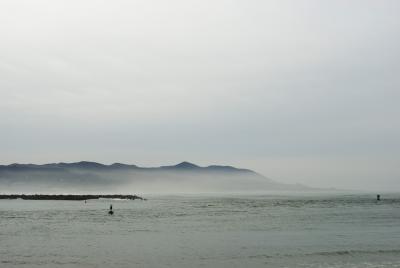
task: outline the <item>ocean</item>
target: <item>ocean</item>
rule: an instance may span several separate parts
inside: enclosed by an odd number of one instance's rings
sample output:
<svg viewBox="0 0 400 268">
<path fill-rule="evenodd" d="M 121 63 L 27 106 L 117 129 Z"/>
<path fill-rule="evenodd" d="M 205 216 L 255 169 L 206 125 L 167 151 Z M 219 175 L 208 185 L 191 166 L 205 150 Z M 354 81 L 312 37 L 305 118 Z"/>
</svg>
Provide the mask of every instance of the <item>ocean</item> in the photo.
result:
<svg viewBox="0 0 400 268">
<path fill-rule="evenodd" d="M 0 267 L 190 267 L 396 267 L 400 267 L 400 194 L 384 194 L 378 203 L 374 194 L 302 194 L 288 196 L 282 195 L 198 195 L 145 196 L 147 201 L 108 200 L 72 201 L 50 201 L 0 200 Z M 114 215 L 107 215 L 111 203 L 114 209 Z"/>
</svg>

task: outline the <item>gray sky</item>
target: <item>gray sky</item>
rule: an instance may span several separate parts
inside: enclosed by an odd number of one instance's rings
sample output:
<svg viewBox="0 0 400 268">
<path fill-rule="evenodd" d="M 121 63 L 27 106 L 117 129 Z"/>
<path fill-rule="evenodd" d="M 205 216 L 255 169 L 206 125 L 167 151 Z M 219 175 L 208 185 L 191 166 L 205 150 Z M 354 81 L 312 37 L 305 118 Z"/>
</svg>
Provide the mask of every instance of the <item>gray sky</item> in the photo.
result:
<svg viewBox="0 0 400 268">
<path fill-rule="evenodd" d="M 118 162 L 132 163 L 144 166 L 158 166 L 187 160 L 201 165 L 224 164 L 250 168 L 281 182 L 297 182 L 317 186 L 392 189 L 400 190 L 400 15 L 400 1 L 339 0 L 213 1 L 170 0 L 164 1 L 36 0 L 1 0 L 0 5 L 0 139 L 1 163 L 36 163 L 89 160 L 107 163 Z"/>
</svg>

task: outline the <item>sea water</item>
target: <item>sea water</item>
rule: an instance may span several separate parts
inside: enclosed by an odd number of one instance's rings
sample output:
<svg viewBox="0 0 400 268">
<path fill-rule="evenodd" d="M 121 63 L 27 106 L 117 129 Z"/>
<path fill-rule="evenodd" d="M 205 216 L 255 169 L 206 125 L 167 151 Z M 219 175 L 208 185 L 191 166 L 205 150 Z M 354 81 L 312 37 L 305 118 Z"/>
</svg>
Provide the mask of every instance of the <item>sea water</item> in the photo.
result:
<svg viewBox="0 0 400 268">
<path fill-rule="evenodd" d="M 374 195 L 307 195 L 287 196 L 266 194 L 254 196 L 236 195 L 146 196 L 148 201 L 107 200 L 65 201 L 0 200 L 0 267 L 216 267 L 400 267 L 400 195 L 383 195 L 379 203 Z M 107 215 L 111 203 L 114 209 L 114 215 Z"/>
</svg>

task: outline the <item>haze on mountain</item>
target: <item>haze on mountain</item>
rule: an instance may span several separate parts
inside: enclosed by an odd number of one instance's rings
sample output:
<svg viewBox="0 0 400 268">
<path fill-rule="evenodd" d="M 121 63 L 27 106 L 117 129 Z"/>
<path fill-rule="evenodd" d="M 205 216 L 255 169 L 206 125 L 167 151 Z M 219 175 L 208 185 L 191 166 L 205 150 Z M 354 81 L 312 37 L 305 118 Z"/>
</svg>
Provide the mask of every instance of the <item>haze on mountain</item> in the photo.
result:
<svg viewBox="0 0 400 268">
<path fill-rule="evenodd" d="M 282 182 L 294 184 L 298 182 L 315 187 L 331 187 L 372 191 L 400 191 L 400 104 L 400 0 L 342 0 L 328 1 L 270 0 L 266 1 L 196 0 L 115 0 L 111 1 L 81 0 L 0 0 L 0 141 L 1 163 L 48 163 L 52 161 L 75 162 L 85 159 L 110 164 L 114 161 L 140 163 L 146 166 L 156 166 L 160 163 L 178 163 L 184 158 L 204 166 L 213 163 L 247 167 Z"/>
<path fill-rule="evenodd" d="M 40 165 L 30 164 L 13 164 L 0 166 L 0 186 L 3 193 L 44 193 L 48 194 L 63 193 L 127 193 L 131 194 L 140 193 L 204 193 L 233 192 L 245 192 L 249 193 L 271 191 L 284 191 L 311 190 L 307 187 L 302 185 L 285 184 L 279 183 L 248 169 L 241 169 L 230 166 L 211 165 L 206 167 L 202 167 L 188 162 L 183 162 L 176 165 L 147 168 L 119 163 L 106 165 L 94 162 L 83 161 L 72 163 L 53 163 Z"/>
</svg>

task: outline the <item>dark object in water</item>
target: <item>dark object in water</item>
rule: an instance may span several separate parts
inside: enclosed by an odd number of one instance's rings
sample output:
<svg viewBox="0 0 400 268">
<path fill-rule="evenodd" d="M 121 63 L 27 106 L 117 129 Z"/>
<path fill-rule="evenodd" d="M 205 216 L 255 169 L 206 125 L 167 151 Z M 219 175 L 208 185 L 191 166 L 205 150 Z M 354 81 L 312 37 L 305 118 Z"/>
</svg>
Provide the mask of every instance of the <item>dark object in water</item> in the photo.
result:
<svg viewBox="0 0 400 268">
<path fill-rule="evenodd" d="M 382 200 L 380 199 L 380 195 L 378 193 L 377 197 L 377 201 L 378 201 Z"/>
<path fill-rule="evenodd" d="M 114 209 L 112 207 L 112 203 L 110 206 L 110 208 L 108 214 L 110 215 L 114 215 L 112 214 L 114 213 L 112 209 Z"/>
<path fill-rule="evenodd" d="M 0 195 L 0 199 L 13 199 L 34 200 L 86 200 L 103 198 L 114 199 L 123 199 L 134 200 L 138 199 L 141 200 L 145 200 L 145 199 L 139 196 L 135 195 L 122 195 L 118 194 L 110 195 L 55 195 L 37 194 L 33 195 L 17 194 L 11 194 L 9 195 Z"/>
</svg>

